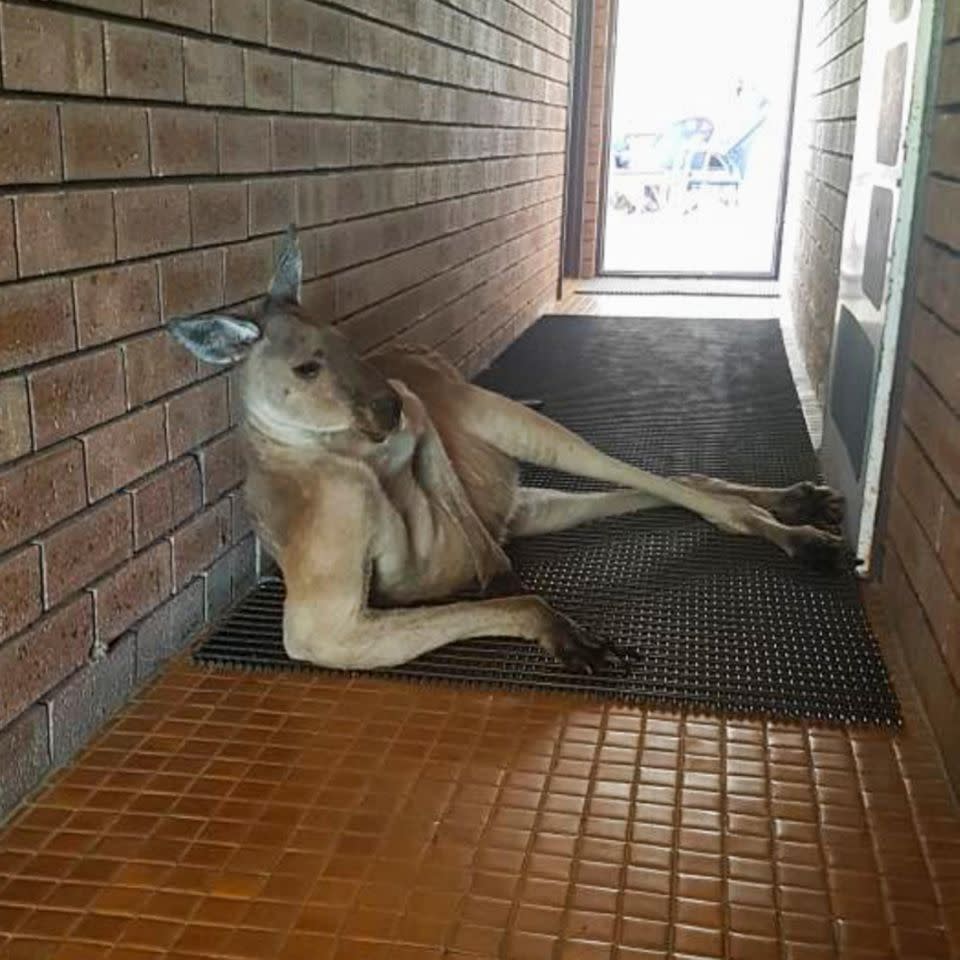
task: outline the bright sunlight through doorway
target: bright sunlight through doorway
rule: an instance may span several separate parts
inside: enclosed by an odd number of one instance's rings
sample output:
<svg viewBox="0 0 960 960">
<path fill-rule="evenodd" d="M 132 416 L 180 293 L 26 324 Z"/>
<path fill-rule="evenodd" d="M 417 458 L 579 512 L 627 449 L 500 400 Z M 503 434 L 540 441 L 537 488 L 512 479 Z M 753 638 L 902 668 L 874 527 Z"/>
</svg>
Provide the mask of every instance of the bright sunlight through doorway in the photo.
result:
<svg viewBox="0 0 960 960">
<path fill-rule="evenodd" d="M 769 277 L 777 274 L 797 52 L 799 0 L 619 0 L 615 23 L 601 262 L 602 274 Z"/>
</svg>

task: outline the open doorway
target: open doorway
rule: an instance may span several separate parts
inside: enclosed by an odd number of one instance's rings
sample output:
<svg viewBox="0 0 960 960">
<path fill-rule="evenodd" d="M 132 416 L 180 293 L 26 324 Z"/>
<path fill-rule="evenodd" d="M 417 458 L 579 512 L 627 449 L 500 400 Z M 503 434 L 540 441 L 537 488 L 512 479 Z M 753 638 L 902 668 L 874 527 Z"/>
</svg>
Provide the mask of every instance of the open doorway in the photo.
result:
<svg viewBox="0 0 960 960">
<path fill-rule="evenodd" d="M 618 0 L 613 9 L 599 254 L 599 274 L 612 275 L 772 278 L 778 273 L 797 59 L 801 0 L 734 0 L 720 5 L 713 0 Z"/>
</svg>

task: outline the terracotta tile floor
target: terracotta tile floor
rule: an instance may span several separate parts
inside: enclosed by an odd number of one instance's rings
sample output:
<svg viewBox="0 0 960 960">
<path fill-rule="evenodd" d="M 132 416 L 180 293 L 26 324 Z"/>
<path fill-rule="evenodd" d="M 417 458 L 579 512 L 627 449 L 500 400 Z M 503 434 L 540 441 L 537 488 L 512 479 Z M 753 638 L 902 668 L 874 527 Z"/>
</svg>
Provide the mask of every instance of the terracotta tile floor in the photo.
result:
<svg viewBox="0 0 960 960">
<path fill-rule="evenodd" d="M 680 717 L 569 699 L 286 674 L 209 673 L 178 662 L 123 712 L 73 766 L 58 775 L 0 833 L 0 957 L 38 960 L 237 958 L 299 960 L 362 958 L 500 957 L 515 960 L 635 960 L 667 957 L 788 958 L 944 958 L 960 947 L 960 818 L 917 706 L 894 658 L 908 723 L 902 736 Z"/>
</svg>

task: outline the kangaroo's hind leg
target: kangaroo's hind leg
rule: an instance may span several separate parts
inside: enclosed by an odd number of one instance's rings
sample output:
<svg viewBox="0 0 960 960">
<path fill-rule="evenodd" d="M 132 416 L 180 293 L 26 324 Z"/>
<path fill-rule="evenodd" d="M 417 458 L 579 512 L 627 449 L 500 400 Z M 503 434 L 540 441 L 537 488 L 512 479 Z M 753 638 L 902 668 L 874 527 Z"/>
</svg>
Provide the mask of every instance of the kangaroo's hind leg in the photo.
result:
<svg viewBox="0 0 960 960">
<path fill-rule="evenodd" d="M 597 449 L 571 431 L 523 405 L 478 387 L 464 388 L 458 411 L 460 427 L 516 459 L 633 489 L 667 503 L 691 510 L 725 532 L 762 537 L 775 544 L 791 556 L 801 556 L 824 562 L 844 554 L 846 547 L 842 537 L 809 524 L 791 526 L 783 523 L 766 508 L 741 495 L 706 490 L 679 480 L 656 475 L 618 460 Z"/>
<path fill-rule="evenodd" d="M 805 481 L 778 488 L 753 486 L 729 482 L 700 475 L 686 475 L 673 478 L 689 486 L 708 492 L 738 496 L 766 509 L 784 524 L 793 526 L 809 524 L 835 533 L 842 529 L 844 510 L 844 502 L 841 494 L 829 487 Z"/>
<path fill-rule="evenodd" d="M 520 488 L 517 504 L 509 523 L 508 534 L 510 538 L 532 536 L 565 530 L 598 519 L 669 506 L 668 502 L 651 495 L 633 490 L 619 490 L 595 493 L 572 493 L 550 489 Z"/>
</svg>

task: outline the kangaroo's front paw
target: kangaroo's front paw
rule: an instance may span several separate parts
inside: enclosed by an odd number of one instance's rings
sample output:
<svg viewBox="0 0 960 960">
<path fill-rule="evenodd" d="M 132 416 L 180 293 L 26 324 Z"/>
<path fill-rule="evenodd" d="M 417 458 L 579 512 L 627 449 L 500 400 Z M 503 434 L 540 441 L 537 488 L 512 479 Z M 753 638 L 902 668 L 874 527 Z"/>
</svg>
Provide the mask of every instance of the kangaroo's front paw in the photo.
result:
<svg viewBox="0 0 960 960">
<path fill-rule="evenodd" d="M 835 533 L 841 531 L 844 517 L 844 500 L 841 494 L 827 486 L 820 486 L 808 481 L 804 481 L 787 488 L 778 503 L 774 505 L 771 512 L 784 524 L 795 526 L 810 525 Z"/>
<path fill-rule="evenodd" d="M 540 646 L 561 661 L 566 668 L 578 672 L 594 674 L 606 666 L 617 662 L 617 656 L 609 645 L 592 637 L 571 619 L 553 610 L 553 622 L 540 641 Z"/>
</svg>

